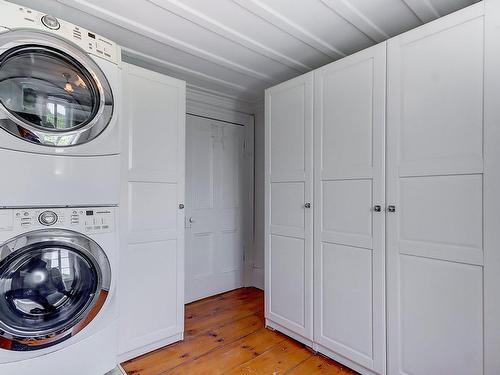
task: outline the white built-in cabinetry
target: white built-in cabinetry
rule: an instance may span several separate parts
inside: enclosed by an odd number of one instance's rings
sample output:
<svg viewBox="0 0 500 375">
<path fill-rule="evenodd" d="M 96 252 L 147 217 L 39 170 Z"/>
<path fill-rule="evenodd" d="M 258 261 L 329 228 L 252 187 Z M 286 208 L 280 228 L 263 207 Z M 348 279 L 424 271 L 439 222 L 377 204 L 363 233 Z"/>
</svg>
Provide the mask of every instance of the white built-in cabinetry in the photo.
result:
<svg viewBox="0 0 500 375">
<path fill-rule="evenodd" d="M 384 163 L 386 45 L 382 43 L 315 71 L 314 121 L 314 340 L 320 350 L 334 357 L 336 353 L 377 372 L 382 372 L 385 366 L 385 301 L 384 297 L 385 273 L 385 220 L 383 212 L 384 200 Z"/>
<path fill-rule="evenodd" d="M 275 87 L 266 92 L 266 173 L 266 275 L 265 312 L 267 324 L 311 345 L 313 337 L 313 213 L 311 209 L 313 193 L 313 122 L 313 74 L 309 73 Z"/>
<path fill-rule="evenodd" d="M 121 228 L 119 282 L 118 298 L 120 306 L 120 329 L 119 348 L 121 362 L 183 338 L 184 323 L 184 182 L 186 89 L 185 82 L 125 63 L 123 68 L 124 94 L 124 111 L 121 124 L 123 144 L 122 153 L 123 166 L 122 171 Z"/>
<path fill-rule="evenodd" d="M 500 374 L 500 109 L 500 4 L 488 2 L 474 5 L 268 90 L 266 98 L 266 323 L 364 374 L 467 374 Z"/>
</svg>

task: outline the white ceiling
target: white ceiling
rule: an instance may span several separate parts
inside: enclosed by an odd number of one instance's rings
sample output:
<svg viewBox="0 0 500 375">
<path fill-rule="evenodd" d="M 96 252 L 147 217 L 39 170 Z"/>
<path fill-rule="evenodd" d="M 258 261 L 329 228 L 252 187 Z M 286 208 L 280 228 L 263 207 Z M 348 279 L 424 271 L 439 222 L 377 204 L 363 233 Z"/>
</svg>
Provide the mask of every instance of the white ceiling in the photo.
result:
<svg viewBox="0 0 500 375">
<path fill-rule="evenodd" d="M 262 97 L 263 89 L 382 41 L 407 30 L 474 3 L 479 0 L 105 0 L 18 0 L 14 2 L 60 17 L 96 32 L 115 41 L 124 47 L 126 59 L 185 80 L 191 85 L 199 87 L 245 101 L 254 101 Z"/>
</svg>

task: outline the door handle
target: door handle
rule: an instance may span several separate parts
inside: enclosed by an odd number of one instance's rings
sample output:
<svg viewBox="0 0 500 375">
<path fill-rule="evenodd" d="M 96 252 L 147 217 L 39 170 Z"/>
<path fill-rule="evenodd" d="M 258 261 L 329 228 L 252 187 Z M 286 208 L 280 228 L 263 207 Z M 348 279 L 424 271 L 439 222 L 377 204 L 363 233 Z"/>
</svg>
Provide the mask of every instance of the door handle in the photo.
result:
<svg viewBox="0 0 500 375">
<path fill-rule="evenodd" d="M 396 212 L 396 208 L 395 205 L 390 205 L 387 207 L 387 211 L 391 213 L 392 213 Z"/>
</svg>

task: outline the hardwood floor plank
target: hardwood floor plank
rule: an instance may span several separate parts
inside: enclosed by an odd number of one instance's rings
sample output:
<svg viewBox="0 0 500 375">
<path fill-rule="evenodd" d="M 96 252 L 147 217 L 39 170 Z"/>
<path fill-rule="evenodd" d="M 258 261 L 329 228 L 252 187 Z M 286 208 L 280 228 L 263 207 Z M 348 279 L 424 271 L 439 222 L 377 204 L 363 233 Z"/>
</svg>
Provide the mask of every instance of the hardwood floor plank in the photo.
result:
<svg viewBox="0 0 500 375">
<path fill-rule="evenodd" d="M 283 341 L 264 353 L 226 373 L 227 374 L 238 374 L 280 375 L 293 368 L 313 355 L 311 351 L 305 348 L 302 344 L 287 338 Z"/>
<path fill-rule="evenodd" d="M 186 305 L 186 314 L 195 312 L 198 310 L 203 310 L 207 307 L 215 307 L 220 306 L 226 302 L 230 304 L 236 301 L 241 299 L 245 299 L 256 298 L 260 296 L 263 298 L 263 291 L 253 287 L 249 287 L 247 288 L 242 288 L 210 297 L 200 300 L 192 302 Z"/>
<path fill-rule="evenodd" d="M 232 320 L 232 316 L 238 313 L 238 309 L 248 310 L 248 308 L 252 308 L 251 314 L 262 310 L 259 308 L 264 304 L 263 292 L 253 288 L 244 288 L 247 289 L 255 289 L 245 294 L 236 296 L 229 298 L 223 295 L 200 305 L 193 306 L 190 304 L 186 306 L 185 323 L 186 331 L 198 331 L 212 322 L 216 323 L 226 318 Z"/>
<path fill-rule="evenodd" d="M 205 355 L 165 373 L 165 375 L 180 375 L 184 374 L 195 375 L 215 375 L 222 374 L 257 357 L 279 343 L 285 340 L 284 336 L 278 333 L 263 328 L 230 344 L 210 352 Z"/>
<path fill-rule="evenodd" d="M 261 312 L 263 309 L 263 301 L 258 299 L 239 306 L 234 306 L 236 308 L 224 310 L 216 314 L 207 316 L 206 318 L 186 323 L 186 335 L 191 336 L 196 335 L 205 330 L 215 326 L 239 319 Z"/>
<path fill-rule="evenodd" d="M 185 362 L 189 361 L 221 346 L 225 345 L 260 329 L 265 325 L 261 316 L 257 314 L 253 314 L 242 319 L 225 324 L 218 327 L 212 327 L 202 334 L 198 336 L 194 336 L 186 339 L 182 342 L 171 345 L 126 362 L 122 365 L 125 371 L 131 375 L 156 375 L 173 368 Z"/>
<path fill-rule="evenodd" d="M 288 375 L 338 375 L 353 375 L 357 374 L 357 373 L 330 359 L 319 355 L 314 355 L 286 373 Z"/>
<path fill-rule="evenodd" d="M 268 374 L 317 375 L 351 375 L 357 373 L 325 357 L 315 355 L 301 344 L 279 333 L 264 328 L 264 296 L 262 291 L 255 288 L 243 288 L 191 303 L 186 306 L 186 328 L 184 341 L 157 350 L 121 364 L 128 375 L 176 375 L 180 374 L 193 375 L 244 374 L 264 375 Z"/>
</svg>

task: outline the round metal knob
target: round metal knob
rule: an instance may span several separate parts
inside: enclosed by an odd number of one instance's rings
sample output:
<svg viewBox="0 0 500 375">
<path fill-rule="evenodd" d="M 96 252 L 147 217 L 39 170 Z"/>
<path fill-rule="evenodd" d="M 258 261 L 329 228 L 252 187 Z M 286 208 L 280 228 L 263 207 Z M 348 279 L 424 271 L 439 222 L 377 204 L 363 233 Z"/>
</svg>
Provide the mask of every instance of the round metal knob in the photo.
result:
<svg viewBox="0 0 500 375">
<path fill-rule="evenodd" d="M 57 214 L 55 212 L 51 211 L 45 211 L 40 214 L 38 219 L 41 224 L 46 226 L 50 226 L 56 223 L 58 218 Z"/>
<path fill-rule="evenodd" d="M 184 204 L 179 204 L 179 209 L 184 209 L 185 205 L 184 207 Z"/>
<path fill-rule="evenodd" d="M 396 211 L 396 207 L 394 205 L 390 205 L 387 207 L 387 211 L 391 213 L 397 212 Z"/>
<path fill-rule="evenodd" d="M 44 15 L 41 20 L 44 26 L 45 26 L 50 29 L 54 30 L 58 30 L 60 28 L 60 24 L 58 20 L 54 16 L 50 15 Z"/>
<path fill-rule="evenodd" d="M 304 207 L 307 208 L 311 208 L 311 203 L 308 202 L 304 204 Z"/>
<path fill-rule="evenodd" d="M 379 205 L 375 205 L 373 209 L 374 211 L 375 212 L 381 212 L 381 206 Z"/>
<path fill-rule="evenodd" d="M 193 217 L 190 217 L 189 220 L 190 223 L 194 223 L 194 221 Z"/>
</svg>

